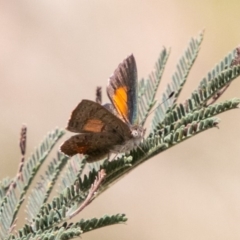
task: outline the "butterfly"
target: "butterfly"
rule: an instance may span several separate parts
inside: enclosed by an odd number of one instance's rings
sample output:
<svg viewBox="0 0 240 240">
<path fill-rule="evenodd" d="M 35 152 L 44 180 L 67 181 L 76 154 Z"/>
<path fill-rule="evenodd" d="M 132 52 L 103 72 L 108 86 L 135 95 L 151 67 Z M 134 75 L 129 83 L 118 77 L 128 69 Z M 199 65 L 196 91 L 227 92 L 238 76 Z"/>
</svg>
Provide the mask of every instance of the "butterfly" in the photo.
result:
<svg viewBox="0 0 240 240">
<path fill-rule="evenodd" d="M 72 156 L 79 153 L 86 155 L 86 159 L 88 162 L 92 162 L 100 160 L 110 155 L 110 153 L 124 153 L 129 151 L 138 146 L 145 134 L 145 129 L 138 122 L 138 93 L 137 68 L 134 56 L 130 55 L 120 64 L 109 79 L 107 87 L 107 94 L 111 102 L 111 104 L 102 105 L 96 102 L 89 100 L 82 100 L 74 110 L 72 113 L 66 129 L 70 131 L 78 134 L 71 137 L 62 144 L 60 148 L 61 152 L 68 156 Z"/>
</svg>

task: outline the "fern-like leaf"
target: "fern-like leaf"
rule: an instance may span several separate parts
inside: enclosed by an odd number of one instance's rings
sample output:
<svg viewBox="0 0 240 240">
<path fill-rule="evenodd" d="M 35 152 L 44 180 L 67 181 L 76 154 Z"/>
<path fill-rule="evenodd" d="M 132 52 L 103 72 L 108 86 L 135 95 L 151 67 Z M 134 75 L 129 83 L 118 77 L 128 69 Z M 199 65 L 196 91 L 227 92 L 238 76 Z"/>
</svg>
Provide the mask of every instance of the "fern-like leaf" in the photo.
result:
<svg viewBox="0 0 240 240">
<path fill-rule="evenodd" d="M 11 184 L 12 180 L 10 178 L 6 177 L 7 178 L 2 179 L 2 181 L 0 181 L 0 202 L 2 202 L 7 193 L 8 190 Z"/>
<path fill-rule="evenodd" d="M 36 150 L 34 154 L 25 162 L 22 173 L 24 173 L 22 177 L 16 180 L 16 188 L 10 188 L 7 195 L 4 199 L 1 204 L 0 213 L 0 238 L 4 239 L 7 235 L 14 221 L 20 207 L 24 199 L 26 192 L 30 185 L 33 178 L 36 174 L 42 164 L 47 157 L 51 150 L 54 146 L 59 138 L 65 133 L 61 130 L 57 129 L 56 130 L 48 134 L 44 140 Z"/>
<path fill-rule="evenodd" d="M 123 223 L 127 221 L 126 215 L 124 214 L 118 214 L 110 216 L 108 215 L 104 215 L 103 217 L 98 219 L 96 218 L 91 219 L 87 220 L 82 220 L 72 225 L 75 226 L 79 226 L 83 232 L 84 233 L 96 229 L 107 226 L 116 224 Z"/>
<path fill-rule="evenodd" d="M 159 87 L 163 72 L 165 68 L 166 63 L 170 53 L 170 51 L 163 48 L 162 52 L 161 52 L 158 60 L 156 63 L 155 67 L 155 71 L 150 74 L 148 79 L 146 80 L 142 79 L 139 83 L 139 97 L 138 95 L 139 104 L 138 102 L 139 108 L 139 123 L 140 121 L 143 126 L 145 122 L 148 115 L 152 108 L 155 104 L 156 103 L 155 98 L 158 88 Z"/>
<path fill-rule="evenodd" d="M 223 58 L 220 62 L 215 65 L 213 69 L 206 74 L 206 75 L 200 82 L 199 88 L 201 88 L 207 85 L 209 81 L 211 81 L 215 78 L 219 77 L 223 72 L 224 71 L 230 67 L 234 58 L 235 58 L 235 53 L 236 49 L 234 49 Z"/>
<path fill-rule="evenodd" d="M 78 155 L 75 156 L 68 161 L 67 168 L 61 177 L 61 182 L 59 190 L 59 192 L 61 192 L 68 187 L 69 187 L 74 184 L 76 180 L 80 177 L 86 165 L 86 162 L 84 158 L 82 158 Z"/>
<path fill-rule="evenodd" d="M 181 57 L 177 65 L 177 68 L 172 77 L 172 83 L 168 85 L 166 90 L 163 94 L 162 99 L 162 104 L 157 105 L 157 111 L 155 111 L 155 114 L 153 118 L 153 123 L 160 122 L 164 120 L 165 114 L 173 105 L 177 100 L 183 88 L 188 76 L 191 69 L 198 55 L 203 38 L 204 33 L 203 31 L 196 37 L 191 39 L 186 50 L 185 50 L 183 55 Z M 174 92 L 174 96 L 170 99 L 168 101 L 169 95 Z M 151 127 L 154 128 L 154 126 Z"/>
<path fill-rule="evenodd" d="M 159 123 L 154 122 L 153 125 L 154 127 L 153 132 L 155 132 L 159 131 L 164 132 L 166 128 L 167 129 L 174 129 L 178 127 L 176 126 L 182 125 L 186 126 L 194 120 L 195 121 L 203 120 L 209 117 L 212 117 L 217 115 L 223 112 L 233 109 L 238 108 L 240 101 L 240 99 L 239 99 L 233 98 L 235 99 L 228 100 L 215 104 L 210 105 L 199 109 L 194 107 L 194 103 L 192 99 L 189 99 L 186 105 L 180 104 L 173 110 L 168 112 L 162 122 L 157 122 Z"/>
<path fill-rule="evenodd" d="M 163 95 L 163 100 L 172 92 L 174 92 L 173 102 L 174 104 L 177 100 L 185 84 L 190 71 L 198 55 L 203 38 L 204 34 L 204 30 L 196 37 L 191 39 L 187 48 L 177 64 L 177 69 L 173 75 L 172 78 L 172 84 L 167 86 L 166 94 Z"/>
<path fill-rule="evenodd" d="M 216 76 L 210 80 L 206 81 L 202 81 L 200 86 L 197 90 L 192 93 L 191 99 L 193 100 L 194 106 L 192 106 L 196 108 L 199 107 L 206 105 L 211 98 L 213 98 L 213 102 L 215 101 L 214 98 L 218 98 L 220 91 L 226 87 L 228 87 L 230 83 L 240 75 L 240 65 L 236 65 L 238 66 L 233 66 L 233 68 L 229 68 L 225 70 L 224 69 L 221 73 L 215 74 Z M 215 68 L 218 69 L 218 67 Z"/>
<path fill-rule="evenodd" d="M 123 223 L 127 221 L 126 215 L 124 214 L 118 214 L 114 215 L 105 215 L 101 218 L 83 219 L 75 223 L 71 223 L 67 224 L 66 222 L 60 227 L 56 227 L 51 229 L 48 231 L 43 231 L 44 226 L 39 225 L 39 231 L 35 232 L 33 230 L 30 225 L 25 225 L 18 233 L 18 237 L 12 236 L 11 236 L 7 239 L 11 240 L 32 239 L 47 239 L 51 240 L 64 239 L 71 239 L 75 237 L 79 236 L 83 233 L 107 226 Z M 44 225 L 43 221 L 42 224 Z"/>
<path fill-rule="evenodd" d="M 41 207 L 47 200 L 52 190 L 60 172 L 66 164 L 69 158 L 58 152 L 57 157 L 57 158 L 52 160 L 48 166 L 46 173 L 45 171 L 45 176 L 42 176 L 42 180 L 41 181 L 37 183 L 37 185 L 32 191 L 29 197 L 28 203 L 27 204 L 26 211 L 28 215 L 28 220 L 30 223 L 35 216 L 36 218 L 36 215 Z"/>
<path fill-rule="evenodd" d="M 219 122 L 219 119 L 214 117 L 210 118 L 212 117 L 197 121 L 192 121 L 187 127 L 179 126 L 174 129 L 168 129 L 164 134 L 160 133 L 157 133 L 148 138 L 136 149 L 112 162 L 106 161 L 101 165 L 101 169 L 103 169 L 106 171 L 107 175 L 103 184 L 99 191 L 97 196 L 104 192 L 109 186 L 117 181 L 122 176 L 136 168 L 140 164 L 163 151 L 189 138 L 206 130 L 217 126 Z M 89 175 L 85 175 L 84 182 L 89 183 L 88 186 L 92 180 L 92 176 L 93 172 L 89 172 Z"/>
</svg>

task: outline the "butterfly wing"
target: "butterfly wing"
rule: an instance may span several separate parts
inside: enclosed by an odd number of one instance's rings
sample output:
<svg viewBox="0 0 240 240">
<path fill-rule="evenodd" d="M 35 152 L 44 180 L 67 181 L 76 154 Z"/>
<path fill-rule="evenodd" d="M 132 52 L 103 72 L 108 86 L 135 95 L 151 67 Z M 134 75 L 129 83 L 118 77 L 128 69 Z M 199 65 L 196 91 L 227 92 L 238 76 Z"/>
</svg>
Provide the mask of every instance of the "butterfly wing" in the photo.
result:
<svg viewBox="0 0 240 240">
<path fill-rule="evenodd" d="M 106 132 L 119 134 L 121 136 L 125 136 L 127 137 L 130 133 L 129 127 L 120 119 L 111 112 L 101 105 L 95 102 L 88 100 L 82 100 L 72 113 L 72 114 L 68 123 L 67 130 L 77 133 L 85 133 L 89 132 L 94 133 Z"/>
<path fill-rule="evenodd" d="M 79 154 L 83 154 L 87 155 L 87 156 L 86 160 L 89 162 L 93 162 L 101 159 L 107 156 L 114 145 L 122 144 L 123 140 L 121 136 L 112 134 L 107 132 L 103 132 L 101 133 L 84 133 L 73 136 L 63 143 L 60 148 L 61 151 L 68 156 L 72 156 L 79 153 Z"/>
<path fill-rule="evenodd" d="M 137 83 L 137 69 L 135 59 L 133 55 L 128 56 L 122 63 L 120 63 L 118 67 L 110 78 L 107 88 L 107 92 L 108 96 L 115 108 L 118 113 L 125 122 L 129 124 L 137 124 L 138 117 L 137 102 L 137 92 L 138 88 Z"/>
</svg>

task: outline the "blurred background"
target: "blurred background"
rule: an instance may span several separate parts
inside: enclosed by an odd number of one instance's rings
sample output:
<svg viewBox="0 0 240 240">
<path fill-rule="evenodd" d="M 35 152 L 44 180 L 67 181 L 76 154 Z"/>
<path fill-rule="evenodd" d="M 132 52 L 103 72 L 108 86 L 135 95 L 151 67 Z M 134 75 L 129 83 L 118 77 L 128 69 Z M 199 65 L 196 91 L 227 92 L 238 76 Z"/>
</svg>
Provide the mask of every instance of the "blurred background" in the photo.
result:
<svg viewBox="0 0 240 240">
<path fill-rule="evenodd" d="M 205 28 L 205 35 L 199 56 L 191 72 L 179 101 L 184 101 L 197 86 L 202 77 L 220 60 L 240 43 L 239 18 L 240 1 L 216 1 L 141 0 L 90 1 L 78 0 L 5 1 L 0 0 L 0 108 L 2 113 L 0 119 L 0 141 L 1 147 L 0 156 L 1 162 L 0 175 L 13 177 L 17 170 L 20 158 L 18 143 L 21 124 L 26 123 L 28 127 L 27 149 L 29 155 L 48 132 L 57 126 L 64 128 L 71 112 L 82 99 L 95 99 L 95 86 L 103 86 L 104 102 L 108 101 L 105 92 L 108 77 L 125 57 L 132 52 L 136 57 L 139 78 L 146 77 L 151 72 L 163 46 L 171 47 L 171 54 L 164 74 L 159 96 L 170 80 L 177 62 L 187 45 L 191 36 L 195 36 Z M 112 187 L 89 206 L 76 218 L 100 217 L 104 214 L 125 213 L 129 219 L 126 225 L 118 225 L 105 228 L 83 235 L 83 239 L 136 239 L 140 240 L 171 239 L 219 239 L 240 239 L 240 126 L 239 121 L 240 113 L 237 109 L 221 115 L 220 129 L 209 130 L 159 155 L 143 164 Z M 240 79 L 236 79 L 220 100 L 240 97 Z M 59 144 L 71 134 L 66 134 Z"/>
</svg>

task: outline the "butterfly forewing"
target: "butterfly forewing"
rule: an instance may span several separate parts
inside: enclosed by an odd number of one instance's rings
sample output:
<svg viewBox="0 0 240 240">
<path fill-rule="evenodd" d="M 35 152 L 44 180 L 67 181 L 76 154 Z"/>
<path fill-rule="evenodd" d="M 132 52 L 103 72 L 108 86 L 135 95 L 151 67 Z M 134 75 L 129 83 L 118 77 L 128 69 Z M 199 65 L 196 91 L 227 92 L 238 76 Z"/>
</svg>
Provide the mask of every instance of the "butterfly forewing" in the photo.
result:
<svg viewBox="0 0 240 240">
<path fill-rule="evenodd" d="M 128 126 L 117 117 L 101 105 L 95 102 L 88 100 L 82 100 L 72 113 L 72 114 L 68 123 L 67 130 L 77 133 L 83 133 L 90 132 L 94 133 L 103 132 L 112 132 L 117 131 L 121 135 L 129 130 Z"/>
<path fill-rule="evenodd" d="M 123 120 L 129 124 L 137 124 L 138 117 L 137 106 L 137 69 L 135 60 L 133 55 L 131 55 L 123 61 L 114 72 L 112 76 L 110 77 L 109 82 L 107 88 L 107 93 L 109 98 L 119 114 Z"/>
</svg>

